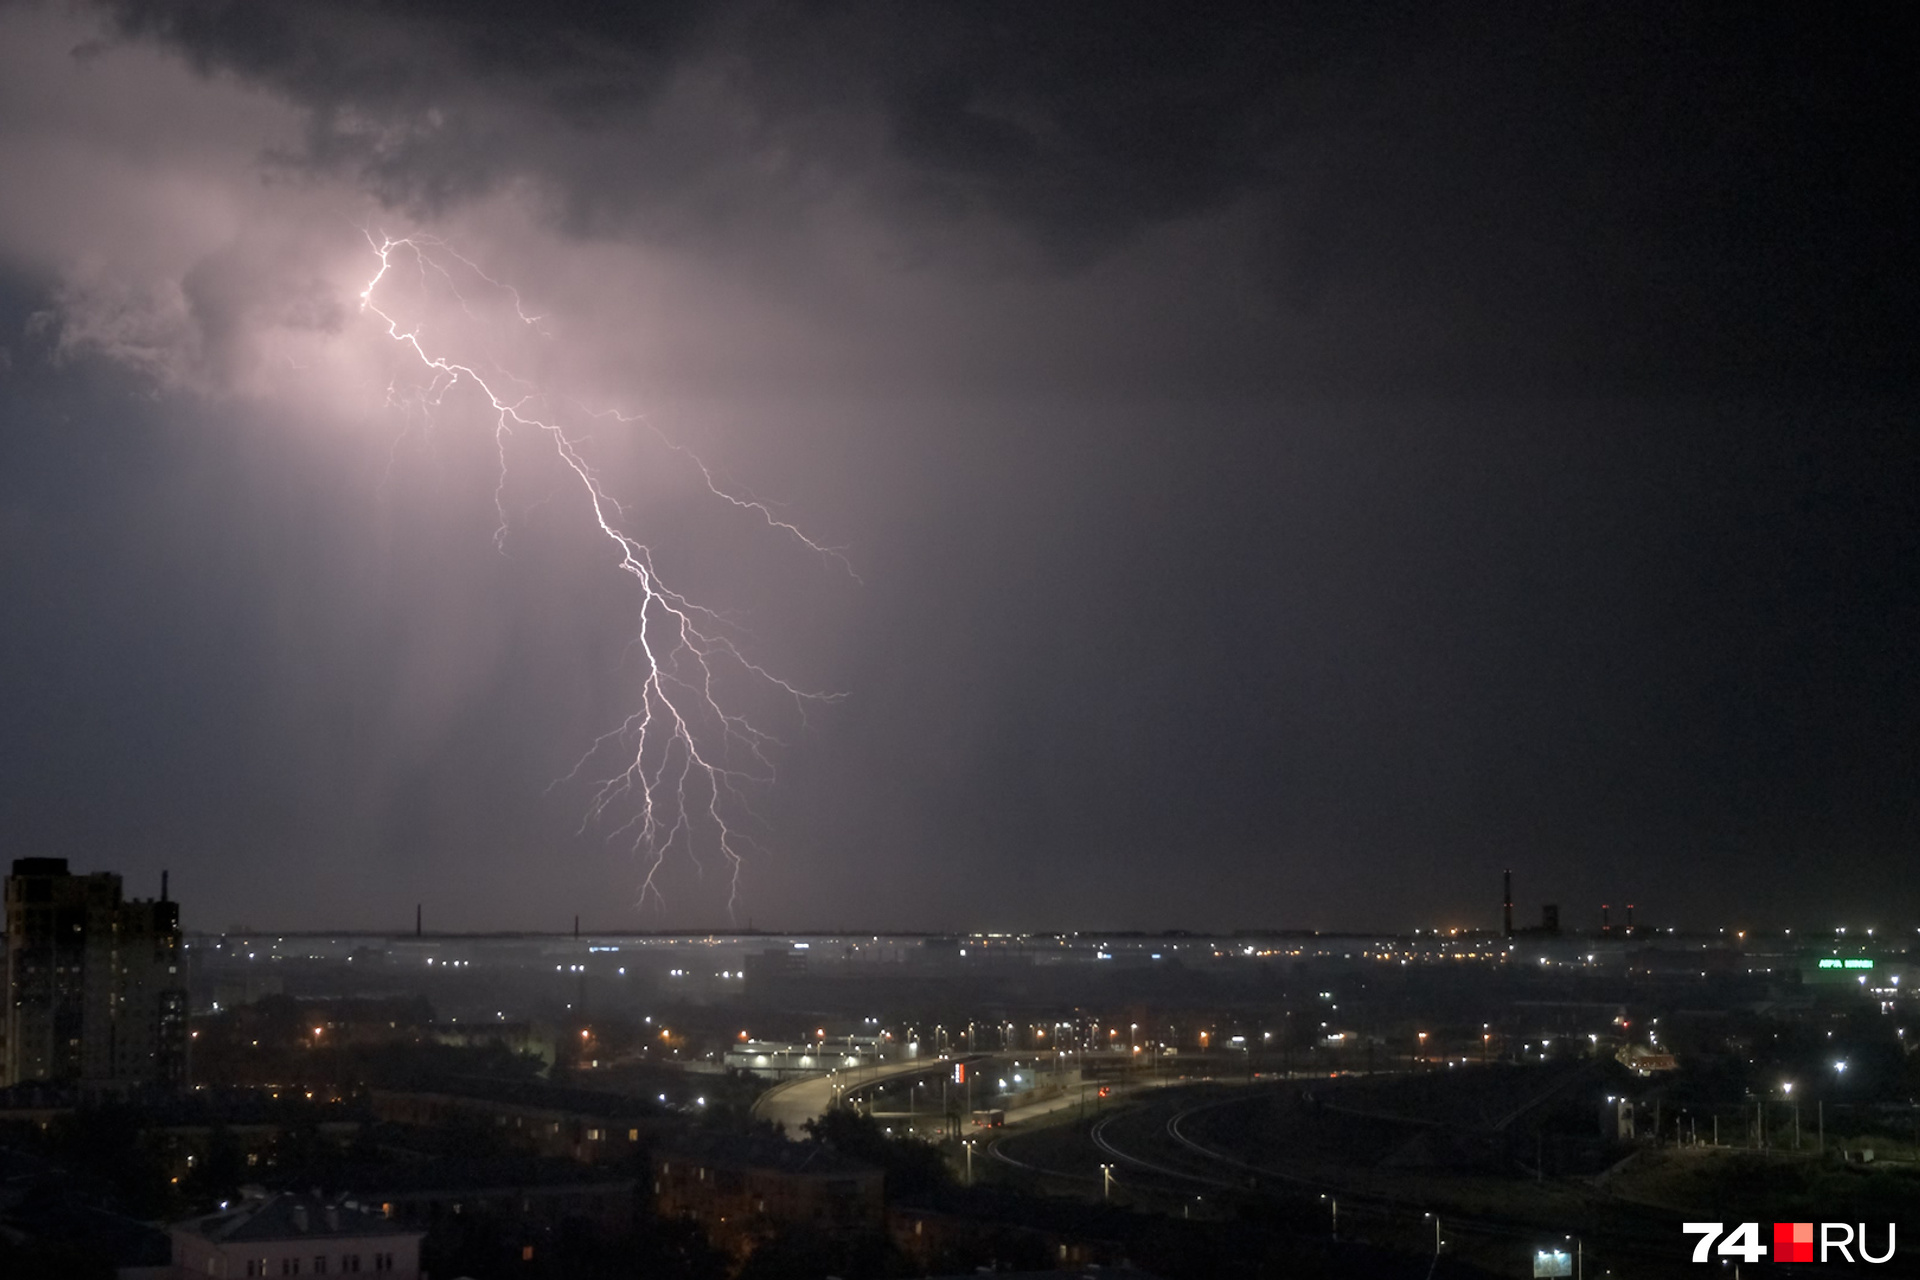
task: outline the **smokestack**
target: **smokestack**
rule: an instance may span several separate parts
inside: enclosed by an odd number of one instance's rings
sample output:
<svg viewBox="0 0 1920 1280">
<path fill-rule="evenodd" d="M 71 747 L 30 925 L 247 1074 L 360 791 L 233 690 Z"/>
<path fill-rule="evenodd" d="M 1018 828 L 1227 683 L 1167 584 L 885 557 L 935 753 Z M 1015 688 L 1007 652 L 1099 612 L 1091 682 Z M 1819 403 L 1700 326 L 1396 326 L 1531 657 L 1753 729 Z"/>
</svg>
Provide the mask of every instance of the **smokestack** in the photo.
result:
<svg viewBox="0 0 1920 1280">
<path fill-rule="evenodd" d="M 573 936 L 577 939 L 580 934 L 580 929 L 579 916 L 576 914 L 574 918 L 573 927 Z"/>
<path fill-rule="evenodd" d="M 1512 874 L 1510 869 L 1504 873 L 1503 890 L 1504 925 L 1504 936 L 1510 939 L 1514 936 L 1512 884 Z"/>
<path fill-rule="evenodd" d="M 169 900 L 169 875 L 167 870 L 163 869 L 161 875 L 160 901 L 164 903 Z"/>
<path fill-rule="evenodd" d="M 422 904 L 416 903 L 416 937 L 422 936 Z"/>
<path fill-rule="evenodd" d="M 1626 909 L 1626 930 L 1630 934 L 1634 931 L 1634 904 L 1628 903 Z"/>
<path fill-rule="evenodd" d="M 1602 934 L 1609 934 L 1611 929 L 1610 922 L 1610 905 L 1602 903 Z"/>
</svg>

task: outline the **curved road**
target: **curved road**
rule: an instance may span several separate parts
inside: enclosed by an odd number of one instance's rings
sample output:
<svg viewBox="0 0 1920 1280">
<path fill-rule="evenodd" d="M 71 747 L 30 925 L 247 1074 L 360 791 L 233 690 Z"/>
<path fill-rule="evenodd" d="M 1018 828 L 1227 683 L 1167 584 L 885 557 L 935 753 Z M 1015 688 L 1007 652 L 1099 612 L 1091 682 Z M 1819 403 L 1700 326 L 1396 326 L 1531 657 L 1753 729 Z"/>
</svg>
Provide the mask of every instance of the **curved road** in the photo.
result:
<svg viewBox="0 0 1920 1280">
<path fill-rule="evenodd" d="M 752 1110 L 754 1119 L 772 1121 L 782 1126 L 788 1137 L 798 1140 L 804 1135 L 804 1126 L 827 1111 L 834 1101 L 836 1086 L 852 1089 L 863 1088 L 891 1078 L 951 1070 L 954 1059 L 933 1059 L 847 1069 L 834 1074 L 810 1075 L 772 1086 L 755 1101 Z"/>
<path fill-rule="evenodd" d="M 1186 1125 L 1201 1113 L 1255 1101 L 1248 1095 L 1175 1106 L 1153 1130 L 1153 1136 L 1176 1143 L 1174 1151 L 1152 1150 L 1151 1155 L 1122 1145 L 1114 1131 L 1127 1114 L 1142 1119 L 1142 1109 L 1106 1115 L 1092 1125 L 1087 1135 L 1102 1156 L 1147 1175 L 1148 1181 L 1209 1187 L 1217 1191 L 1257 1192 L 1284 1184 L 1306 1193 L 1320 1192 L 1325 1200 L 1337 1197 L 1341 1208 L 1381 1217 L 1420 1213 L 1421 1205 L 1397 1195 L 1372 1192 L 1348 1184 L 1247 1161 L 1196 1139 Z M 1443 1216 L 1448 1231 L 1488 1238 L 1525 1241 L 1554 1230 L 1523 1216 L 1449 1210 Z M 1587 1228 L 1588 1250 L 1599 1244 L 1618 1257 L 1652 1263 L 1673 1261 L 1672 1250 L 1653 1247 L 1638 1232 Z M 1100 1175 L 1045 1167 L 1015 1157 L 1003 1147 L 1018 1134 L 993 1142 L 989 1152 L 1003 1162 L 1045 1176 L 1097 1184 Z M 1533 1101 L 1543 1101 L 1559 1090 L 1552 1090 Z M 1137 1132 L 1132 1140 L 1154 1140 Z M 1513 1119 L 1511 1114 L 1501 1119 L 1502 1126 Z"/>
</svg>

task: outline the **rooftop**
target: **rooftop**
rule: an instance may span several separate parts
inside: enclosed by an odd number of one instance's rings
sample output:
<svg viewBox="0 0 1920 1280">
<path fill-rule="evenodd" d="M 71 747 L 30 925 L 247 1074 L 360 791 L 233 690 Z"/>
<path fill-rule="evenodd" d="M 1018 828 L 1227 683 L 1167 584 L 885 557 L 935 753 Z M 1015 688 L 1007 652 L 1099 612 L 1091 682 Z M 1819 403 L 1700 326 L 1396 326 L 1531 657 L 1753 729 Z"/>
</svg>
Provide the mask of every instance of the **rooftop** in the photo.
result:
<svg viewBox="0 0 1920 1280">
<path fill-rule="evenodd" d="M 847 1157 L 818 1142 L 792 1142 L 783 1138 L 721 1133 L 694 1133 L 675 1138 L 658 1153 L 660 1158 L 695 1161 L 705 1165 L 723 1168 L 775 1171 L 791 1175 L 826 1177 L 847 1177 L 880 1173 L 876 1167 Z"/>
<path fill-rule="evenodd" d="M 314 1239 L 417 1236 L 421 1234 L 389 1221 L 371 1207 L 350 1199 L 286 1193 L 244 1201 L 236 1208 L 175 1224 L 173 1230 L 192 1233 L 222 1244 Z"/>
</svg>

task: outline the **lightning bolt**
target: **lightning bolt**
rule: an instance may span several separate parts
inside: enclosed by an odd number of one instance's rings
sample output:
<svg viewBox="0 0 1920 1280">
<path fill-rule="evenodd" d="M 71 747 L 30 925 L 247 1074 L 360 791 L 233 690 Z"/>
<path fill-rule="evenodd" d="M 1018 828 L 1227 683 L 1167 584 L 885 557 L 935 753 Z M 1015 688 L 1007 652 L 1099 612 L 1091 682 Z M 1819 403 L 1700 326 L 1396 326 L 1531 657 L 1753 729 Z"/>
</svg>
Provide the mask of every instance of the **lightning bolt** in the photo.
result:
<svg viewBox="0 0 1920 1280">
<path fill-rule="evenodd" d="M 433 236 L 381 237 L 365 234 L 378 266 L 359 294 L 360 311 L 380 324 L 386 337 L 416 357 L 427 379 L 414 401 L 430 412 L 462 383 L 471 384 L 490 407 L 500 470 L 495 490 L 496 546 L 504 547 L 508 525 L 505 494 L 508 439 L 519 431 L 535 432 L 546 441 L 577 487 L 586 511 L 615 554 L 617 568 L 638 587 L 639 625 L 629 651 L 640 654 L 641 679 L 633 711 L 591 744 L 560 783 L 578 780 L 610 753 L 620 766 L 595 780 L 581 829 L 629 813 L 610 830 L 608 839 L 629 837 L 645 865 L 638 903 L 664 902 L 656 879 L 670 852 L 683 846 L 698 868 L 702 835 L 718 852 L 728 873 L 730 919 L 738 902 L 744 855 L 758 846 L 745 826 L 754 816 L 747 792 L 775 778 L 770 750 L 783 745 L 771 732 L 724 705 L 717 684 L 728 670 L 790 700 L 804 725 L 808 705 L 834 701 L 843 695 L 804 690 L 749 658 L 732 638 L 737 629 L 722 615 L 689 599 L 662 580 L 649 546 L 626 530 L 627 515 L 583 452 L 583 437 L 569 430 L 538 388 L 486 358 L 453 356 L 430 347 L 424 322 L 403 322 L 382 295 L 397 271 L 412 267 L 424 289 L 438 281 L 471 320 L 479 318 L 460 289 L 459 277 L 469 277 L 508 300 L 518 324 L 545 335 L 544 318 L 527 313 L 521 295 Z M 582 416 L 644 426 L 670 452 L 689 461 L 712 496 L 761 520 L 766 527 L 855 576 L 841 549 L 818 543 L 769 505 L 721 487 L 709 465 L 639 415 L 581 409 Z M 389 404 L 401 403 L 397 387 L 388 387 Z"/>
</svg>

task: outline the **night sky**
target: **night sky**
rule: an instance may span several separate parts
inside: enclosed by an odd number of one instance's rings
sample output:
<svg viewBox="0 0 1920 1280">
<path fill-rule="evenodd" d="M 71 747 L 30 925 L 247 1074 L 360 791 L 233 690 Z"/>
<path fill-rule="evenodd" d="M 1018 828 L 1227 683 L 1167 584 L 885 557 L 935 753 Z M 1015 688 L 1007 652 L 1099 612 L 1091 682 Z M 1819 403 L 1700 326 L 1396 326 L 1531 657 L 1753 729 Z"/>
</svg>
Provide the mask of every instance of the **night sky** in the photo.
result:
<svg viewBox="0 0 1920 1280">
<path fill-rule="evenodd" d="M 503 447 L 470 383 L 431 405 L 358 296 L 378 265 L 366 236 L 433 236 L 519 295 L 538 325 L 419 310 L 434 340 L 484 331 L 487 365 L 594 418 L 580 446 L 678 591 L 722 613 L 740 650 L 796 687 L 846 695 L 797 709 L 743 678 L 728 693 L 777 735 L 775 784 L 753 784 L 736 920 L 765 929 L 1388 928 L 1496 923 L 1500 870 L 1512 867 L 1523 920 L 1547 900 L 1587 928 L 1604 900 L 1676 926 L 1920 923 L 1920 315 L 1920 33 L 1910 7 L 1661 5 L 611 4 L 232 2 L 0 6 L 0 856 L 61 855 L 152 894 L 165 867 L 191 927 L 404 927 L 546 929 L 725 927 L 726 865 L 702 834 L 667 849 L 653 899 L 624 813 L 590 817 L 594 775 L 567 775 L 636 705 L 635 592 L 551 456 L 523 431 Z M 846 563 L 715 497 L 679 446 Z"/>
</svg>

